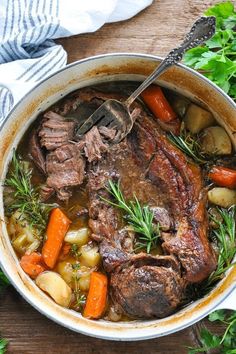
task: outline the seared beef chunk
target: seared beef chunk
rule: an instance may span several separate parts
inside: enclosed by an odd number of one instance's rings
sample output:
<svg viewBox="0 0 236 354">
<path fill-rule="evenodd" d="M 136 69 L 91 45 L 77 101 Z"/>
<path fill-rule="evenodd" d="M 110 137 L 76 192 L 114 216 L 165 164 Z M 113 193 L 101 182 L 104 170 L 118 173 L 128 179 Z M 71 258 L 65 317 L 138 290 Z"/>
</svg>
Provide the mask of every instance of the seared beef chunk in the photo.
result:
<svg viewBox="0 0 236 354">
<path fill-rule="evenodd" d="M 111 276 L 111 293 L 113 301 L 118 304 L 125 313 L 135 318 L 150 318 L 157 317 L 161 318 L 169 315 L 174 312 L 179 304 L 182 297 L 184 284 L 176 261 L 173 256 L 161 256 L 157 257 L 141 253 L 141 254 L 131 257 L 129 261 L 124 264 L 119 266 Z"/>
<path fill-rule="evenodd" d="M 156 149 L 150 162 L 147 177 L 157 184 L 161 186 L 163 191 L 168 195 L 170 208 L 175 222 L 175 227 L 178 233 L 164 237 L 164 242 L 162 246 L 166 252 L 176 255 L 180 262 L 184 270 L 184 275 L 187 281 L 193 283 L 202 281 L 216 268 L 216 258 L 208 240 L 207 234 L 208 230 L 208 221 L 205 207 L 206 193 L 203 187 L 203 180 L 201 174 L 200 168 L 194 164 L 189 162 L 184 154 L 170 143 L 157 126 L 149 119 L 143 116 L 139 121 L 135 129 L 140 125 L 145 129 L 148 134 L 152 135 L 156 145 Z M 139 140 L 135 143 L 139 144 Z M 152 142 L 151 148 L 154 146 Z"/>
<path fill-rule="evenodd" d="M 43 153 L 42 149 L 39 142 L 38 133 L 37 131 L 34 131 L 30 139 L 29 143 L 30 155 L 33 161 L 38 168 L 45 174 L 46 170 L 45 169 L 45 157 Z"/>
<path fill-rule="evenodd" d="M 80 151 L 80 147 L 76 144 L 69 143 L 71 144 L 66 144 L 47 154 L 46 158 L 46 162 L 47 182 L 46 180 L 47 186 L 51 187 L 57 191 L 57 195 L 59 199 L 64 200 L 68 199 L 70 195 L 69 190 L 65 187 L 75 186 L 81 184 L 83 181 L 85 173 L 85 164 L 84 160 L 81 155 Z"/>
<path fill-rule="evenodd" d="M 41 146 L 45 146 L 47 150 L 53 150 L 57 148 L 66 143 L 73 138 L 74 130 L 75 126 L 75 122 L 67 120 L 63 117 L 52 111 L 49 111 L 44 114 L 44 119 L 40 130 L 38 134 L 40 138 L 40 142 Z"/>
<path fill-rule="evenodd" d="M 205 193 L 200 168 L 188 161 L 184 154 L 171 144 L 156 123 L 142 111 L 129 136 L 120 144 L 110 147 L 103 159 L 91 166 L 88 175 L 88 188 L 90 203 L 89 211 L 90 217 L 89 225 L 92 229 L 94 238 L 100 242 L 100 251 L 106 271 L 110 273 L 113 301 L 121 307 L 124 313 L 134 317 L 163 317 L 173 312 L 180 303 L 184 295 L 186 284 L 203 281 L 216 268 L 216 258 L 207 238 L 208 222 L 205 210 Z M 164 253 L 171 254 L 174 262 L 167 261 L 170 256 L 150 256 L 152 261 L 138 262 L 132 247 L 124 248 L 123 238 L 128 239 L 127 229 L 124 236 L 122 232 L 124 225 L 117 209 L 107 204 L 99 197 L 110 198 L 106 190 L 107 181 L 112 178 L 119 179 L 122 192 L 127 200 L 132 200 L 134 193 L 142 204 L 147 204 L 154 210 L 154 222 L 159 222 L 162 228 L 162 248 Z M 130 241 L 133 246 L 133 241 L 130 237 Z M 178 261 L 179 267 L 175 267 Z"/>
</svg>

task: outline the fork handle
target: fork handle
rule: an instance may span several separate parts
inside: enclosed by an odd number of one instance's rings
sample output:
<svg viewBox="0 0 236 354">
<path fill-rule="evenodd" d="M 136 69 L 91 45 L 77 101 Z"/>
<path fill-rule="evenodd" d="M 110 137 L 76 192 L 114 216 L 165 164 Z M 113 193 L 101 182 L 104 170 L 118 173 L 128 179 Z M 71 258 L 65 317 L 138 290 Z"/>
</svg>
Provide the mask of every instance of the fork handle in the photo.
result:
<svg viewBox="0 0 236 354">
<path fill-rule="evenodd" d="M 127 109 L 133 102 L 150 84 L 154 82 L 157 77 L 158 77 L 171 66 L 179 62 L 182 58 L 185 52 L 189 49 L 197 46 L 203 43 L 207 40 L 212 37 L 215 32 L 216 20 L 214 16 L 208 17 L 201 17 L 196 21 L 180 46 L 170 51 L 169 53 L 161 63 L 147 78 L 128 98 L 125 102 Z"/>
</svg>

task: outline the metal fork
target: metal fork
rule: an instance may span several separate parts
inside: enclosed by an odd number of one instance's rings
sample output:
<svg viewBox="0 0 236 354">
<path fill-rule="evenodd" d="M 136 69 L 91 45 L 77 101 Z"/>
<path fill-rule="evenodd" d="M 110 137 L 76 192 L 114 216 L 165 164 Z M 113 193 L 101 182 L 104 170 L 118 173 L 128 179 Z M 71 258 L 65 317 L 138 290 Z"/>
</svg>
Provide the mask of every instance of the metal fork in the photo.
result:
<svg viewBox="0 0 236 354">
<path fill-rule="evenodd" d="M 163 61 L 159 65 L 146 79 L 123 103 L 114 99 L 110 99 L 104 102 L 77 130 L 76 134 L 77 138 L 83 135 L 95 125 L 100 126 L 104 126 L 116 129 L 116 134 L 115 139 L 111 142 L 118 143 L 130 132 L 134 123 L 130 114 L 129 109 L 134 100 L 159 76 L 170 67 L 181 60 L 186 50 L 197 46 L 203 43 L 212 37 L 215 32 L 216 20 L 214 16 L 209 17 L 201 17 L 196 21 L 180 46 L 170 51 Z"/>
</svg>

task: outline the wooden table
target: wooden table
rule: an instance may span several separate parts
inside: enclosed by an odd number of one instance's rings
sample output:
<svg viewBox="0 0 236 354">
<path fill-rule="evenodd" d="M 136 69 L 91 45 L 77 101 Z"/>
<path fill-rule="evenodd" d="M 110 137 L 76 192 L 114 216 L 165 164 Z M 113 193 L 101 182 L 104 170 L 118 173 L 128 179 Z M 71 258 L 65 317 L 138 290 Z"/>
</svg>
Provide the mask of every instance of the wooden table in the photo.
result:
<svg viewBox="0 0 236 354">
<path fill-rule="evenodd" d="M 137 354 L 141 353 L 156 354 L 187 354 L 186 346 L 193 345 L 196 339 L 194 327 L 172 335 L 153 340 L 137 342 L 110 342 L 92 338 L 72 332 L 54 323 L 43 316 L 26 303 L 16 291 L 10 287 L 5 293 L 0 295 L 0 327 L 2 336 L 9 340 L 8 353 L 21 354 L 74 354 L 78 353 L 89 354 L 118 354 L 122 353 Z M 218 2 L 218 0 L 154 0 L 152 6 L 130 20 L 123 22 L 106 25 L 95 33 L 79 35 L 69 38 L 58 40 L 64 47 L 68 53 L 69 62 L 97 54 L 113 52 L 136 52 L 160 55 L 164 55 L 183 38 L 184 34 L 198 16 L 208 7 Z M 218 331 L 220 328 L 212 324 L 208 327 Z"/>
</svg>

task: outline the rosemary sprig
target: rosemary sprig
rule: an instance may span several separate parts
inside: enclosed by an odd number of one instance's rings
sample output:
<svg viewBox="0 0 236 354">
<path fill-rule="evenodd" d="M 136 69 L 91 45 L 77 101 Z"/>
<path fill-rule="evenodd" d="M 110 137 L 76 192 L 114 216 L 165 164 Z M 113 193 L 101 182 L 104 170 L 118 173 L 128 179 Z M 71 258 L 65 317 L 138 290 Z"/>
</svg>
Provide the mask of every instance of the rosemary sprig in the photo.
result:
<svg viewBox="0 0 236 354">
<path fill-rule="evenodd" d="M 33 228 L 37 231 L 35 236 L 41 237 L 45 230 L 48 218 L 49 213 L 54 206 L 56 205 L 52 204 L 46 204 L 41 202 L 39 193 L 37 188 L 33 186 L 31 182 L 32 172 L 27 162 L 21 160 L 14 151 L 11 167 L 7 177 L 5 181 L 5 186 L 10 188 L 14 198 L 10 202 L 5 205 L 6 209 L 6 214 L 10 215 L 17 210 L 20 211 L 21 214 L 30 225 Z"/>
<path fill-rule="evenodd" d="M 200 150 L 200 145 L 197 138 L 192 136 L 190 133 L 185 130 L 183 130 L 180 136 L 177 136 L 170 132 L 167 137 L 171 142 L 173 144 L 183 152 L 189 157 L 193 159 L 196 163 L 200 164 L 204 164 L 208 162 L 207 161 L 204 156 Z"/>
<path fill-rule="evenodd" d="M 103 198 L 102 199 L 108 203 L 124 211 L 124 217 L 127 221 L 132 227 L 135 232 L 139 235 L 136 249 L 146 248 L 147 253 L 150 253 L 151 249 L 155 248 L 157 244 L 157 241 L 160 235 L 159 223 L 156 228 L 153 224 L 153 220 L 154 214 L 148 206 L 141 206 L 136 196 L 134 196 L 134 201 L 127 202 L 124 198 L 119 183 L 116 184 L 109 180 L 109 185 L 108 192 L 112 195 L 116 202 Z"/>
<path fill-rule="evenodd" d="M 211 274 L 207 280 L 206 285 L 205 283 L 207 289 L 213 285 L 219 280 L 221 279 L 226 271 L 236 263 L 231 263 L 236 253 L 236 224 L 235 226 L 236 220 L 235 221 L 236 213 L 236 207 L 234 206 L 229 209 L 217 208 L 221 220 L 217 220 L 217 218 L 210 214 L 210 217 L 219 228 L 212 230 L 212 238 L 216 240 L 219 251 L 217 266 L 216 270 Z"/>
</svg>

